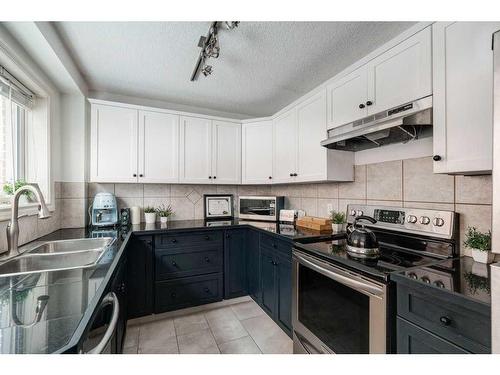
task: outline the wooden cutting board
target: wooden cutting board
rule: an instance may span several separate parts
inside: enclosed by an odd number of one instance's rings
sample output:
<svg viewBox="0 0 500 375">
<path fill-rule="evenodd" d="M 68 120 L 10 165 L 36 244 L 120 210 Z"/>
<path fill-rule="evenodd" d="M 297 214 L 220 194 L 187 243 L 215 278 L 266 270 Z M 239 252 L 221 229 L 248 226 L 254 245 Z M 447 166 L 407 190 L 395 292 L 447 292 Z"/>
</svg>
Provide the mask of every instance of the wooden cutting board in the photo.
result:
<svg viewBox="0 0 500 375">
<path fill-rule="evenodd" d="M 331 220 L 323 218 L 309 216 L 305 216 L 296 220 L 296 227 L 304 228 L 322 233 L 328 233 L 332 231 L 331 224 Z"/>
</svg>

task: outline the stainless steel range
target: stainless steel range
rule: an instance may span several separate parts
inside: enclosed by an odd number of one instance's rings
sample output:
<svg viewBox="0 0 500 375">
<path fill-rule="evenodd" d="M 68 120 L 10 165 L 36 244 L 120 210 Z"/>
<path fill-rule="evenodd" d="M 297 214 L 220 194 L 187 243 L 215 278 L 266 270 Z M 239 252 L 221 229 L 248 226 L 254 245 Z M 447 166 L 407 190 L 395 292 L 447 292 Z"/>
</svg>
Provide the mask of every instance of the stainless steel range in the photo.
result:
<svg viewBox="0 0 500 375">
<path fill-rule="evenodd" d="M 317 242 L 301 241 L 295 242 L 293 254 L 293 303 L 292 308 L 294 353 L 343 353 L 348 354 L 391 353 L 395 344 L 393 308 L 395 304 L 394 285 L 391 281 L 391 273 L 426 265 L 430 265 L 455 256 L 457 251 L 458 215 L 451 211 L 374 206 L 349 205 L 347 210 L 349 226 L 359 215 L 374 218 L 375 223 L 364 223 L 376 236 L 380 249 L 376 257 L 371 254 L 365 258 L 349 252 L 344 235 L 333 236 L 330 240 Z"/>
</svg>

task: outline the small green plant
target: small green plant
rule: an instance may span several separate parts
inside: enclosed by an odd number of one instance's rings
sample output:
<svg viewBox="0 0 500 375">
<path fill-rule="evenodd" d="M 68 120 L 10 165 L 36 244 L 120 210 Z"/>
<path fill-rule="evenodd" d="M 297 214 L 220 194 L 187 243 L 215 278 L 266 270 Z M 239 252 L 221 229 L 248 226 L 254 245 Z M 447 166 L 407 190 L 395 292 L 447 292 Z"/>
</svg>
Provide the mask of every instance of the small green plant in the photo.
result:
<svg viewBox="0 0 500 375">
<path fill-rule="evenodd" d="M 479 232 L 475 227 L 468 227 L 466 235 L 466 240 L 464 241 L 464 245 L 469 248 L 478 250 L 483 251 L 489 251 L 491 248 L 491 230 L 486 233 Z"/>
<path fill-rule="evenodd" d="M 16 181 L 15 180 L 14 187 L 13 187 L 12 183 L 5 183 L 3 187 L 3 190 L 5 194 L 10 195 L 8 196 L 14 195 L 14 192 L 18 190 L 21 187 L 27 185 L 27 182 L 21 179 Z M 33 193 L 29 191 L 26 191 L 21 194 L 28 198 L 28 200 L 32 200 L 33 198 Z"/>
<path fill-rule="evenodd" d="M 331 211 L 330 214 L 330 219 L 332 220 L 332 224 L 343 224 L 346 222 L 346 218 L 345 213 L 341 212 Z"/>
<path fill-rule="evenodd" d="M 148 206 L 144 208 L 144 213 L 156 213 L 156 209 L 154 207 Z"/>
<path fill-rule="evenodd" d="M 478 290 L 486 291 L 488 294 L 490 291 L 490 286 L 489 282 L 487 278 L 476 275 L 474 273 L 470 272 L 466 272 L 465 274 L 464 272 L 464 278 L 468 286 L 470 292 L 474 295 L 476 294 Z"/>
<path fill-rule="evenodd" d="M 166 206 L 163 204 L 156 208 L 156 210 L 157 214 L 161 217 L 168 217 L 172 216 L 173 212 L 171 205 Z"/>
</svg>

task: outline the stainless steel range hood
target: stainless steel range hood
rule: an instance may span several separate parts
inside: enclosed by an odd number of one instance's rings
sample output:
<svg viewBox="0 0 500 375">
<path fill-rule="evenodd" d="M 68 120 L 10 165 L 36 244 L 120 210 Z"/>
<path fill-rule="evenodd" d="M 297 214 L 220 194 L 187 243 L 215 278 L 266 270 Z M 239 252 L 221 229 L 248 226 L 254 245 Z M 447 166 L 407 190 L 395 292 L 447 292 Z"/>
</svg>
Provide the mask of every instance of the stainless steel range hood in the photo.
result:
<svg viewBox="0 0 500 375">
<path fill-rule="evenodd" d="M 432 136 L 432 95 L 418 100 L 371 115 L 360 120 L 333 128 L 328 130 L 328 138 L 322 141 L 321 145 L 327 148 L 346 151 L 359 151 L 395 143 L 405 143 L 414 140 Z"/>
</svg>

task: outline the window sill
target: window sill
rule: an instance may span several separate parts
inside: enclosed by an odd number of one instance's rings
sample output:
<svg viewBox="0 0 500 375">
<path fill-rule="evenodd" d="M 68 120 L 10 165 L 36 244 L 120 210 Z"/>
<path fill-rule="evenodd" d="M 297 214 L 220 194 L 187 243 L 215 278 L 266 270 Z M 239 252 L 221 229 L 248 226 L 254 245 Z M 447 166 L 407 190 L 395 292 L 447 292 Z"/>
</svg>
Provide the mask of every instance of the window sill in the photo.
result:
<svg viewBox="0 0 500 375">
<path fill-rule="evenodd" d="M 35 202 L 36 203 L 32 203 L 24 204 L 19 206 L 19 217 L 37 215 L 38 213 L 38 208 L 39 204 Z M 6 221 L 11 219 L 11 204 L 0 204 L 0 221 Z M 51 203 L 47 205 L 47 206 L 51 212 L 55 211 L 55 204 Z"/>
</svg>

